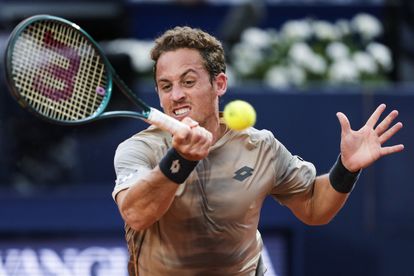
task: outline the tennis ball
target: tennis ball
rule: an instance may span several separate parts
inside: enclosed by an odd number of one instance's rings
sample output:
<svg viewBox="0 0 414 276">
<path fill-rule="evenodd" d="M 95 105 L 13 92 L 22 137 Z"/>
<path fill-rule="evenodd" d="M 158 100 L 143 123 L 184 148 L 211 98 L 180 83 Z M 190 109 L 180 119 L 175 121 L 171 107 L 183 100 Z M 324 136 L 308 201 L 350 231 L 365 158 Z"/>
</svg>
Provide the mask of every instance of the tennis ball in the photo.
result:
<svg viewBox="0 0 414 276">
<path fill-rule="evenodd" d="M 256 121 L 256 113 L 254 108 L 248 103 L 244 101 L 240 100 L 234 100 L 227 104 L 224 109 L 223 114 L 224 120 L 228 127 L 234 130 L 241 130 L 245 129 L 254 125 Z"/>
</svg>

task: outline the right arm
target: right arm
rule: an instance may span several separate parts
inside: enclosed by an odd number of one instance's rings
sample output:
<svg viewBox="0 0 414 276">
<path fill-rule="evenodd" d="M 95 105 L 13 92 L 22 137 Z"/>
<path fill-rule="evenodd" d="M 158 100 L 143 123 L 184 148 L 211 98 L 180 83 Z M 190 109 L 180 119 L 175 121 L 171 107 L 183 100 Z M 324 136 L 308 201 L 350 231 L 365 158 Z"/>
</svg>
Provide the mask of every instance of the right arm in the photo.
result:
<svg viewBox="0 0 414 276">
<path fill-rule="evenodd" d="M 169 209 L 179 185 L 166 177 L 157 166 L 144 177 L 139 180 L 136 184 L 127 189 L 123 190 L 116 195 L 116 200 L 122 217 L 126 223 L 136 230 L 141 230 L 147 228 L 155 222 Z"/>
<path fill-rule="evenodd" d="M 116 201 L 122 217 L 126 223 L 134 229 L 139 231 L 149 227 L 163 216 L 167 212 L 173 201 L 179 185 L 163 174 L 158 165 L 147 174 L 138 180 L 133 186 L 118 193 L 116 197 Z M 183 122 L 190 126 L 187 130 L 178 132 L 173 135 L 172 146 L 183 158 L 193 161 L 204 159 L 208 154 L 212 142 L 211 135 L 208 131 L 198 125 L 198 123 L 186 117 Z"/>
</svg>

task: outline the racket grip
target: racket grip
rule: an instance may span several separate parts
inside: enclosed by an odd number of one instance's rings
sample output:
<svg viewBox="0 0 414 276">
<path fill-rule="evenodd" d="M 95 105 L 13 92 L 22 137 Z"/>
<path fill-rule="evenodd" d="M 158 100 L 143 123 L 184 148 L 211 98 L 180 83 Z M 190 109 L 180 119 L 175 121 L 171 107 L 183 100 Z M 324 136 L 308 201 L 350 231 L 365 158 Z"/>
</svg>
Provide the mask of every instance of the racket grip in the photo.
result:
<svg viewBox="0 0 414 276">
<path fill-rule="evenodd" d="M 147 120 L 149 123 L 154 125 L 173 134 L 181 130 L 188 130 L 189 126 L 175 119 L 156 109 L 151 107 L 150 110 Z"/>
</svg>

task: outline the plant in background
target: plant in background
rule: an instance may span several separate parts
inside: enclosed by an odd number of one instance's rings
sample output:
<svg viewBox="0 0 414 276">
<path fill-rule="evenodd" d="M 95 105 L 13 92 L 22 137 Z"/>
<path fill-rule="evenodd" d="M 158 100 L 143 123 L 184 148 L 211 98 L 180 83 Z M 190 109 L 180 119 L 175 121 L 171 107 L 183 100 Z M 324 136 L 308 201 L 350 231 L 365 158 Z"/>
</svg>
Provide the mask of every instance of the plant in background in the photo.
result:
<svg viewBox="0 0 414 276">
<path fill-rule="evenodd" d="M 100 42 L 100 44 L 106 54 L 124 54 L 128 55 L 131 61 L 132 68 L 134 72 L 136 78 L 142 80 L 152 80 L 153 62 L 150 57 L 150 50 L 154 45 L 154 41 L 147 40 L 127 39 L 116 39 L 116 40 Z"/>
<path fill-rule="evenodd" d="M 341 19 L 333 23 L 309 18 L 298 20 L 290 20 L 284 23 L 279 30 L 269 29 L 249 28 L 243 32 L 240 42 L 233 47 L 231 51 L 230 70 L 236 79 L 236 83 L 252 80 L 263 81 L 271 87 L 280 88 L 295 86 L 304 86 L 317 83 L 332 84 L 372 84 L 388 82 L 388 73 L 394 68 L 390 50 L 387 46 L 377 41 L 383 33 L 383 27 L 376 17 L 361 12 L 349 20 Z"/>
</svg>

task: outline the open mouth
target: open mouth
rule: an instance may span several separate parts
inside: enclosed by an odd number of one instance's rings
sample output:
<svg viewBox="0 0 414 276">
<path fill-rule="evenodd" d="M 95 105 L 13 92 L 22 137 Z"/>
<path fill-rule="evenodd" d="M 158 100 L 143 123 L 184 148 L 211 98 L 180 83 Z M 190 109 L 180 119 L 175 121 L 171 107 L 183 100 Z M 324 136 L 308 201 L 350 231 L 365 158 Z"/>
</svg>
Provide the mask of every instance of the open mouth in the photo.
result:
<svg viewBox="0 0 414 276">
<path fill-rule="evenodd" d="M 175 109 L 173 110 L 174 116 L 175 114 L 178 118 L 179 117 L 183 116 L 189 113 L 191 109 L 189 108 L 191 107 L 183 107 L 181 108 Z"/>
</svg>

